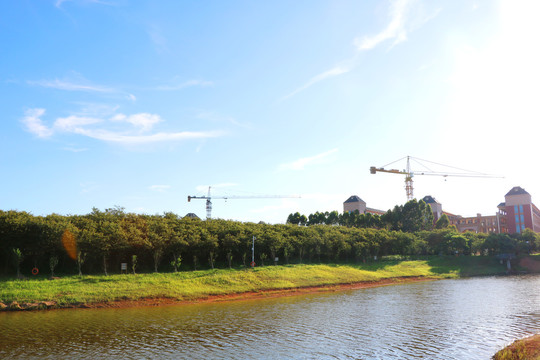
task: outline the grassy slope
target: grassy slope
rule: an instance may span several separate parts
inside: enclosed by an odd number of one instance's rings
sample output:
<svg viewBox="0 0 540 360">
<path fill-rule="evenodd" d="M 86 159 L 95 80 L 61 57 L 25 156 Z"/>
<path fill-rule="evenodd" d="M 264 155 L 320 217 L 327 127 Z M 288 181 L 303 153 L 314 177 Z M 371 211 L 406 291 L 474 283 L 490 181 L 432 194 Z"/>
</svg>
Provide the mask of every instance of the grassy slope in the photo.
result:
<svg viewBox="0 0 540 360">
<path fill-rule="evenodd" d="M 383 261 L 361 265 L 298 265 L 258 267 L 254 269 L 208 270 L 190 272 L 116 275 L 105 276 L 99 275 L 79 276 L 70 276 L 51 281 L 42 276 L 24 281 L 6 279 L 0 282 L 0 302 L 8 303 L 12 301 L 23 302 L 55 301 L 61 306 L 84 303 L 107 302 L 117 300 L 136 300 L 144 298 L 170 298 L 180 300 L 191 300 L 214 295 L 234 294 L 252 291 L 258 291 L 316 286 L 322 286 L 376 281 L 390 278 L 409 277 L 453 278 L 463 276 L 488 275 L 499 274 L 505 272 L 505 267 L 492 258 L 482 257 L 433 257 L 426 260 L 400 261 Z"/>
<path fill-rule="evenodd" d="M 540 360 L 540 334 L 526 338 L 518 340 L 513 343 L 505 348 L 496 353 L 493 357 L 494 360 Z"/>
</svg>

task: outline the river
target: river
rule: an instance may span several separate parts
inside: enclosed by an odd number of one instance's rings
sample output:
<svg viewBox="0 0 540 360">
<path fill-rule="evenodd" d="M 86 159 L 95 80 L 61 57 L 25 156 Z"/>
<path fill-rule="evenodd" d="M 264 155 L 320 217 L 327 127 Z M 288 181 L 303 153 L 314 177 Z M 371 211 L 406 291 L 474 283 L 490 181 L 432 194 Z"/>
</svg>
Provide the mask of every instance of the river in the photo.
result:
<svg viewBox="0 0 540 360">
<path fill-rule="evenodd" d="M 540 332 L 540 276 L 525 276 L 477 278 L 421 282 L 332 293 L 302 295 L 289 297 L 229 302 L 117 309 L 73 309 L 31 312 L 0 312 L 0 359 L 88 359 L 105 358 L 128 359 L 458 359 L 488 359 L 499 349 L 514 339 Z"/>
</svg>

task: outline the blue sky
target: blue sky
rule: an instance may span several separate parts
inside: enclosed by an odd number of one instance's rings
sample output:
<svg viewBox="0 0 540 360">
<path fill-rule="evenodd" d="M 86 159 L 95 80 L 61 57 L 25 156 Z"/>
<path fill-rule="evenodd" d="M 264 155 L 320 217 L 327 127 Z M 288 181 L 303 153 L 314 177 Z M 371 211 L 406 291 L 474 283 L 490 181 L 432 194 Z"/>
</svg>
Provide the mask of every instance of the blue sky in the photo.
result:
<svg viewBox="0 0 540 360">
<path fill-rule="evenodd" d="M 289 213 L 339 210 L 350 195 L 359 195 L 372 208 L 387 209 L 406 201 L 403 176 L 369 173 L 369 166 L 381 166 L 408 155 L 461 168 L 505 176 L 504 180 L 415 176 L 415 197 L 432 195 L 442 203 L 444 210 L 460 215 L 493 214 L 509 188 L 522 185 L 540 205 L 539 171 L 535 163 L 539 114 L 540 52 L 538 14 L 540 7 L 536 1 L 405 0 L 391 1 L 235 1 L 19 0 L 0 3 L 0 155 L 0 210 L 25 210 L 37 215 L 89 213 L 92 208 L 125 207 L 126 211 L 151 214 L 169 211 L 182 215 L 191 211 L 205 218 L 204 200 L 187 201 L 187 195 L 204 195 L 210 185 L 215 196 L 298 195 L 302 198 L 214 200 L 213 217 L 246 221 L 284 222 Z M 425 169 L 413 163 L 413 170 Z M 405 168 L 404 161 L 394 167 Z"/>
</svg>

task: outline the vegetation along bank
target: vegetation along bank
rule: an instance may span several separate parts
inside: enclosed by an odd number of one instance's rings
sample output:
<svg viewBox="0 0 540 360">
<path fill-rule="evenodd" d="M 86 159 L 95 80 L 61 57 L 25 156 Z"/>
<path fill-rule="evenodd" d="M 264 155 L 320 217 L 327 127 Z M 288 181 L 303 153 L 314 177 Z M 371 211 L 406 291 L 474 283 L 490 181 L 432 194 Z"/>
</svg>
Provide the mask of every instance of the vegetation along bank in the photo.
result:
<svg viewBox="0 0 540 360">
<path fill-rule="evenodd" d="M 39 304 L 34 307 L 66 306 L 123 300 L 138 301 L 143 298 L 165 298 L 177 300 L 189 300 L 229 294 L 377 281 L 382 279 L 419 277 L 428 278 L 496 274 L 507 271 L 506 264 L 501 264 L 496 255 L 514 256 L 512 270 L 520 271 L 519 262 L 526 261 L 528 270 L 540 267 L 535 257 L 526 257 L 540 248 L 540 237 L 529 229 L 518 235 L 462 233 L 442 222 L 433 223 L 424 203 L 413 200 L 376 219 L 362 214 L 321 214 L 309 217 L 308 223 L 267 224 L 217 220 L 184 219 L 172 213 L 160 215 L 145 215 L 126 213 L 119 207 L 102 211 L 94 208 L 90 214 L 64 216 L 58 215 L 38 216 L 18 211 L 0 211 L 0 302 L 17 309 L 11 302 Z M 252 259 L 256 266 L 251 270 Z"/>
<path fill-rule="evenodd" d="M 92 275 L 71 275 L 51 280 L 47 275 L 39 275 L 22 281 L 12 277 L 0 278 L 0 307 L 4 310 L 17 310 L 74 307 L 96 307 L 150 305 L 208 300 L 223 300 L 285 295 L 305 291 L 328 291 L 344 288 L 355 288 L 393 284 L 424 279 L 439 279 L 500 274 L 506 272 L 506 266 L 493 257 L 481 256 L 428 256 L 421 260 L 413 260 L 386 258 L 365 264 L 315 265 L 306 264 L 267 266 L 254 268 L 214 269 L 168 273 Z M 540 256 L 527 256 L 517 259 L 515 267 L 516 271 L 532 271 L 523 265 L 540 267 Z"/>
<path fill-rule="evenodd" d="M 540 360 L 540 334 L 539 334 L 523 339 L 517 340 L 510 345 L 495 354 L 492 359 L 495 360 Z"/>
</svg>

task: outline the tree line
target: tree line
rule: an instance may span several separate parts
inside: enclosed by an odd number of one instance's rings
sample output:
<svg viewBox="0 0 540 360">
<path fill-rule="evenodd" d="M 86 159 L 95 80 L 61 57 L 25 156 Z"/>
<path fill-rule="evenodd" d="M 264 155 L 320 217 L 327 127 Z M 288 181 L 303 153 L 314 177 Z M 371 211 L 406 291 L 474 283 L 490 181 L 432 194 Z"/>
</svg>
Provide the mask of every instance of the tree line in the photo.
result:
<svg viewBox="0 0 540 360">
<path fill-rule="evenodd" d="M 0 273 L 29 275 L 32 268 L 51 275 L 58 273 L 75 273 L 84 274 L 120 272 L 120 263 L 126 263 L 128 272 L 171 271 L 190 270 L 204 268 L 250 266 L 252 253 L 252 242 L 255 237 L 255 262 L 258 267 L 272 264 L 364 262 L 390 255 L 433 255 L 521 253 L 538 250 L 540 243 L 538 235 L 527 229 L 519 235 L 458 233 L 455 227 L 434 228 L 426 214 L 414 210 L 418 205 L 405 206 L 393 209 L 388 221 L 373 215 L 373 226 L 348 226 L 323 222 L 308 224 L 281 224 L 247 223 L 217 219 L 204 221 L 197 219 L 183 218 L 173 213 L 150 215 L 126 213 L 120 206 L 102 211 L 94 208 L 90 214 L 64 216 L 60 215 L 36 216 L 22 211 L 0 211 Z"/>
<path fill-rule="evenodd" d="M 413 232 L 424 230 L 438 229 L 442 229 L 449 226 L 449 219 L 445 214 L 434 223 L 434 219 L 431 207 L 422 200 L 418 201 L 414 198 L 403 205 L 397 205 L 392 209 L 381 215 L 374 215 L 370 213 L 360 214 L 357 210 L 340 214 L 336 211 L 328 212 L 318 212 L 306 216 L 297 212 L 288 216 L 287 223 L 292 224 L 309 226 L 325 224 L 326 225 L 339 225 L 349 227 L 366 228 L 385 229 L 398 231 Z"/>
</svg>

